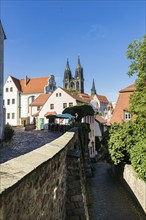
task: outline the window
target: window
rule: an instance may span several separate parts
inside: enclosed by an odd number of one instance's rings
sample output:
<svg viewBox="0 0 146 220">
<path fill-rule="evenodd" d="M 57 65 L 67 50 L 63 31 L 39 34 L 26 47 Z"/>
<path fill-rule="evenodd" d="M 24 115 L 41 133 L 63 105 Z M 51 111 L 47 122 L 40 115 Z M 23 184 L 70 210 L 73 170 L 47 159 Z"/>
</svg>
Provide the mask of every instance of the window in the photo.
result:
<svg viewBox="0 0 146 220">
<path fill-rule="evenodd" d="M 73 106 L 73 103 L 71 101 L 69 104 L 69 107 Z"/>
<path fill-rule="evenodd" d="M 13 87 L 10 87 L 10 92 L 13 92 Z"/>
<path fill-rule="evenodd" d="M 10 113 L 7 113 L 7 119 L 10 119 Z"/>
<path fill-rule="evenodd" d="M 61 97 L 61 93 L 59 93 L 60 98 Z"/>
<path fill-rule="evenodd" d="M 15 104 L 15 99 L 12 99 L 12 104 Z"/>
<path fill-rule="evenodd" d="M 12 113 L 12 119 L 15 119 L 15 113 Z"/>
<path fill-rule="evenodd" d="M 7 87 L 6 90 L 7 93 L 9 91 Z"/>
<path fill-rule="evenodd" d="M 37 106 L 37 110 L 38 112 L 41 108 L 41 106 Z"/>
<path fill-rule="evenodd" d="M 10 105 L 10 99 L 7 99 L 7 105 Z"/>
<path fill-rule="evenodd" d="M 56 97 L 58 97 L 58 93 L 56 93 Z"/>
<path fill-rule="evenodd" d="M 54 109 L 54 104 L 50 104 L 50 109 Z"/>
<path fill-rule="evenodd" d="M 131 114 L 129 112 L 125 112 L 125 119 L 124 117 L 125 121 L 127 121 L 131 119 Z"/>
<path fill-rule="evenodd" d="M 63 103 L 63 108 L 67 108 L 67 103 Z"/>
</svg>

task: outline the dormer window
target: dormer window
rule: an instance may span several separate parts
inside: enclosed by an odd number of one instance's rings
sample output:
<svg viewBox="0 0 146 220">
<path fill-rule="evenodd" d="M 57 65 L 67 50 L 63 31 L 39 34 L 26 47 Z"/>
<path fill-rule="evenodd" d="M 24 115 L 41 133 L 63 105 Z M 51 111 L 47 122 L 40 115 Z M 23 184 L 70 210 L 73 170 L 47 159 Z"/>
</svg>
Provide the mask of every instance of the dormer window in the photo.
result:
<svg viewBox="0 0 146 220">
<path fill-rule="evenodd" d="M 124 120 L 127 121 L 131 120 L 131 115 L 128 111 L 124 111 Z"/>
</svg>

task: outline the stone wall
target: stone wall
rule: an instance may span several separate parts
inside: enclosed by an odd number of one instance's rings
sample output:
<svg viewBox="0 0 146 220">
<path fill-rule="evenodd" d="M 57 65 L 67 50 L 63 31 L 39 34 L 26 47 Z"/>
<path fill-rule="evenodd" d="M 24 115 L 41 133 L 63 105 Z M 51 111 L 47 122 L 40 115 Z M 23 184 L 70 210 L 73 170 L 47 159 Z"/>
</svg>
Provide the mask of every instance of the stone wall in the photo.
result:
<svg viewBox="0 0 146 220">
<path fill-rule="evenodd" d="M 139 202 L 141 206 L 145 212 L 146 214 L 146 184 L 143 180 L 139 179 L 136 173 L 133 169 L 131 165 L 125 165 L 123 173 L 123 177 L 126 182 L 136 197 Z"/>
<path fill-rule="evenodd" d="M 13 159 L 1 164 L 1 169 L 0 171 L 1 175 L 0 204 L 1 213 L 0 214 L 0 220 L 64 220 L 68 220 L 72 219 L 76 220 L 88 220 L 88 212 L 87 208 L 84 183 L 85 179 L 84 173 L 84 169 L 78 134 L 78 130 L 70 130 L 59 138 L 29 153 Z M 70 216 L 71 213 L 72 218 Z"/>
</svg>

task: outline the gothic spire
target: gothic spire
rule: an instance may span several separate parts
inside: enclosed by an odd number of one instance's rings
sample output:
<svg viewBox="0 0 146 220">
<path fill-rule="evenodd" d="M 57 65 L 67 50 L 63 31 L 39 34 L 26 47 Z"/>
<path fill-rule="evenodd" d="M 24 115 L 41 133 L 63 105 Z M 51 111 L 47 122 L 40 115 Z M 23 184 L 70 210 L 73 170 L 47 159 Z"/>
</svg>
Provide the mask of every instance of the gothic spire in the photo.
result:
<svg viewBox="0 0 146 220">
<path fill-rule="evenodd" d="M 64 80 L 70 80 L 72 78 L 71 69 L 70 71 L 69 61 L 67 57 L 66 69 L 65 67 L 64 76 Z"/>
<path fill-rule="evenodd" d="M 66 68 L 68 70 L 70 70 L 69 61 L 67 57 L 67 61 Z"/>
<path fill-rule="evenodd" d="M 95 84 L 94 79 L 93 79 L 91 91 L 91 94 L 92 96 L 96 94 Z"/>
<path fill-rule="evenodd" d="M 77 67 L 80 67 L 81 68 L 80 60 L 80 56 L 78 54 L 78 63 Z"/>
</svg>

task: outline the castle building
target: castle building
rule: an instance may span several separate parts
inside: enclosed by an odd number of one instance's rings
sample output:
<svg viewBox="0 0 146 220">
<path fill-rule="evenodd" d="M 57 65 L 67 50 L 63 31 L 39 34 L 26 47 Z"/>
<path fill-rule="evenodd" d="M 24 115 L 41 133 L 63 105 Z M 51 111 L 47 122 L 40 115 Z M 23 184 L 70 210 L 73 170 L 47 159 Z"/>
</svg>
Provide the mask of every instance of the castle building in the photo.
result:
<svg viewBox="0 0 146 220">
<path fill-rule="evenodd" d="M 73 77 L 71 72 L 68 59 L 67 60 L 66 69 L 65 67 L 64 75 L 63 84 L 63 88 L 68 89 L 73 89 L 80 93 L 84 93 L 84 84 L 83 69 L 80 63 L 80 57 L 78 57 L 78 62 L 77 66 L 75 70 L 75 76 Z"/>
</svg>

